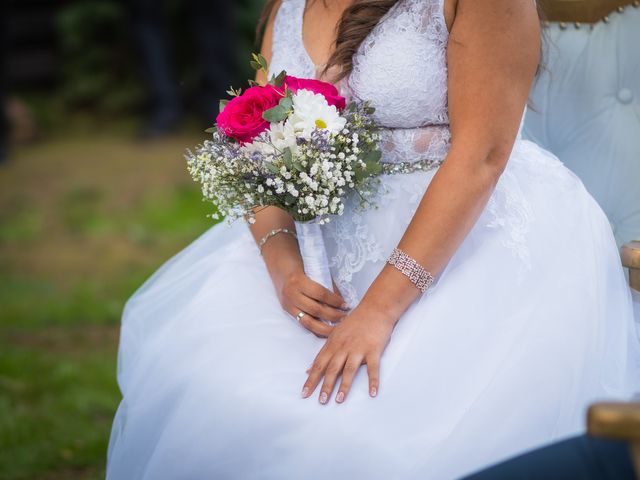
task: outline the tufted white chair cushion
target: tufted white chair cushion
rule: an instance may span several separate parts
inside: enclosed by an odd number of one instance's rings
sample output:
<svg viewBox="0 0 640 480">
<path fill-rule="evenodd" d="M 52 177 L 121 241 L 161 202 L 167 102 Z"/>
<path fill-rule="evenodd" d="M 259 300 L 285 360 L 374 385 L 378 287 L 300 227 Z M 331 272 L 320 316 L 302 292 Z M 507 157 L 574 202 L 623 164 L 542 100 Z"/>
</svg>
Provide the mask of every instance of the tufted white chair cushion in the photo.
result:
<svg viewBox="0 0 640 480">
<path fill-rule="evenodd" d="M 628 6 L 621 12 L 616 11 L 609 16 L 609 22 L 577 28 L 570 24 L 564 28 L 553 22 L 547 28 L 548 39 L 545 55 L 546 69 L 541 74 L 532 92 L 531 103 L 533 107 L 527 110 L 523 130 L 523 137 L 533 140 L 552 152 L 582 179 L 585 185 L 607 214 L 619 245 L 634 239 L 640 239 L 640 7 Z"/>
</svg>

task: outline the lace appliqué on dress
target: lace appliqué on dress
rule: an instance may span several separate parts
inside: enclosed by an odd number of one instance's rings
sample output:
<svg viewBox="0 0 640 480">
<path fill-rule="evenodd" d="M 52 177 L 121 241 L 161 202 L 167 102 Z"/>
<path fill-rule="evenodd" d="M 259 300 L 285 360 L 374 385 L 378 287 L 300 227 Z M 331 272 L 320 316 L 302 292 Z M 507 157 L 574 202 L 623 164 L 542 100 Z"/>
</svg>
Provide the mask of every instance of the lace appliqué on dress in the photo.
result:
<svg viewBox="0 0 640 480">
<path fill-rule="evenodd" d="M 387 254 L 368 227 L 366 221 L 358 207 L 352 203 L 345 210 L 345 215 L 333 219 L 330 223 L 323 226 L 323 231 L 327 240 L 335 244 L 334 252 L 330 259 L 330 267 L 334 280 L 345 300 L 350 307 L 355 307 L 360 300 L 359 296 L 352 284 L 353 275 L 361 271 L 367 262 L 385 261 Z"/>
<path fill-rule="evenodd" d="M 519 184 L 516 176 L 513 172 L 505 171 L 502 175 L 485 209 L 484 215 L 488 215 L 489 219 L 485 226 L 489 228 L 502 228 L 506 234 L 506 239 L 502 242 L 505 247 L 511 251 L 514 256 L 521 261 L 521 268 L 518 273 L 518 282 L 523 274 L 531 269 L 530 255 L 525 236 L 529 232 L 531 223 L 535 218 L 533 211 Z"/>
</svg>

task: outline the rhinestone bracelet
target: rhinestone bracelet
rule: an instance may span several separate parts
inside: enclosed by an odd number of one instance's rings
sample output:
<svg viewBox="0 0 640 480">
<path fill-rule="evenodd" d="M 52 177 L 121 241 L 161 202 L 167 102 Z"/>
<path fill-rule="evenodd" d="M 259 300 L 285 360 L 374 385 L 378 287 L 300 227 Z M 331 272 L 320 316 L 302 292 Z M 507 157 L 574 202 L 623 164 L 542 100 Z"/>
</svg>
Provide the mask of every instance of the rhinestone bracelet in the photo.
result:
<svg viewBox="0 0 640 480">
<path fill-rule="evenodd" d="M 407 254 L 398 248 L 394 248 L 393 252 L 388 259 L 387 263 L 393 266 L 406 276 L 423 294 L 431 286 L 434 281 L 433 275 L 426 270 L 411 257 Z"/>
<path fill-rule="evenodd" d="M 291 235 L 297 239 L 297 235 L 296 232 L 291 230 L 287 228 L 280 228 L 272 230 L 263 237 L 258 244 L 258 247 L 261 255 L 264 246 L 269 240 L 277 235 L 282 233 Z"/>
</svg>

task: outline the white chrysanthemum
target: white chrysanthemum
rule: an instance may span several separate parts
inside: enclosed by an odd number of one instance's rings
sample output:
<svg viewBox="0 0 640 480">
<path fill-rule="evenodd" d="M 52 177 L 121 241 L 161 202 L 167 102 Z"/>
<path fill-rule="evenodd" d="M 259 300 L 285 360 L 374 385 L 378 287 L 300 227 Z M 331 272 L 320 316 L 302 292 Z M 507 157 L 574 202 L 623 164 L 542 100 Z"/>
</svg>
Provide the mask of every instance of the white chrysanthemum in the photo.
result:
<svg viewBox="0 0 640 480">
<path fill-rule="evenodd" d="M 320 94 L 316 94 L 306 89 L 302 89 L 297 91 L 293 98 L 293 114 L 289 120 L 295 131 L 305 138 L 310 138 L 312 131 L 316 129 L 325 129 L 332 133 L 339 133 L 344 127 L 346 123 L 346 119 L 340 115 L 336 107 L 328 104 L 325 98 Z"/>
<path fill-rule="evenodd" d="M 297 149 L 295 129 L 289 120 L 287 121 L 271 124 L 269 131 L 270 141 L 277 150 L 281 152 L 286 148 L 290 148 L 294 154 Z"/>
</svg>

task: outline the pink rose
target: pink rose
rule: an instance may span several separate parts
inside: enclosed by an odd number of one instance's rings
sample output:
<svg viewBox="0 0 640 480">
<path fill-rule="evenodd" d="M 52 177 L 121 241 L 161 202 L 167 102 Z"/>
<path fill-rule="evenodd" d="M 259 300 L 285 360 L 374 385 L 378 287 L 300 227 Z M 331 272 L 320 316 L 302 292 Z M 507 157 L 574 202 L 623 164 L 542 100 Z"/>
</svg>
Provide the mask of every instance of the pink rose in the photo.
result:
<svg viewBox="0 0 640 480">
<path fill-rule="evenodd" d="M 301 89 L 305 89 L 324 96 L 329 105 L 334 105 L 341 112 L 346 106 L 346 101 L 344 97 L 340 96 L 336 87 L 329 83 L 311 79 L 303 79 L 290 76 L 286 76 L 284 80 L 283 86 L 286 87 L 294 93 Z"/>
<path fill-rule="evenodd" d="M 263 86 L 255 86 L 248 89 L 240 96 L 233 98 L 218 115 L 216 121 L 217 125 L 226 135 L 235 139 L 242 144 L 249 143 L 257 136 L 269 128 L 269 123 L 261 117 L 264 112 L 276 106 L 283 97 L 283 91 L 270 85 Z"/>
</svg>

